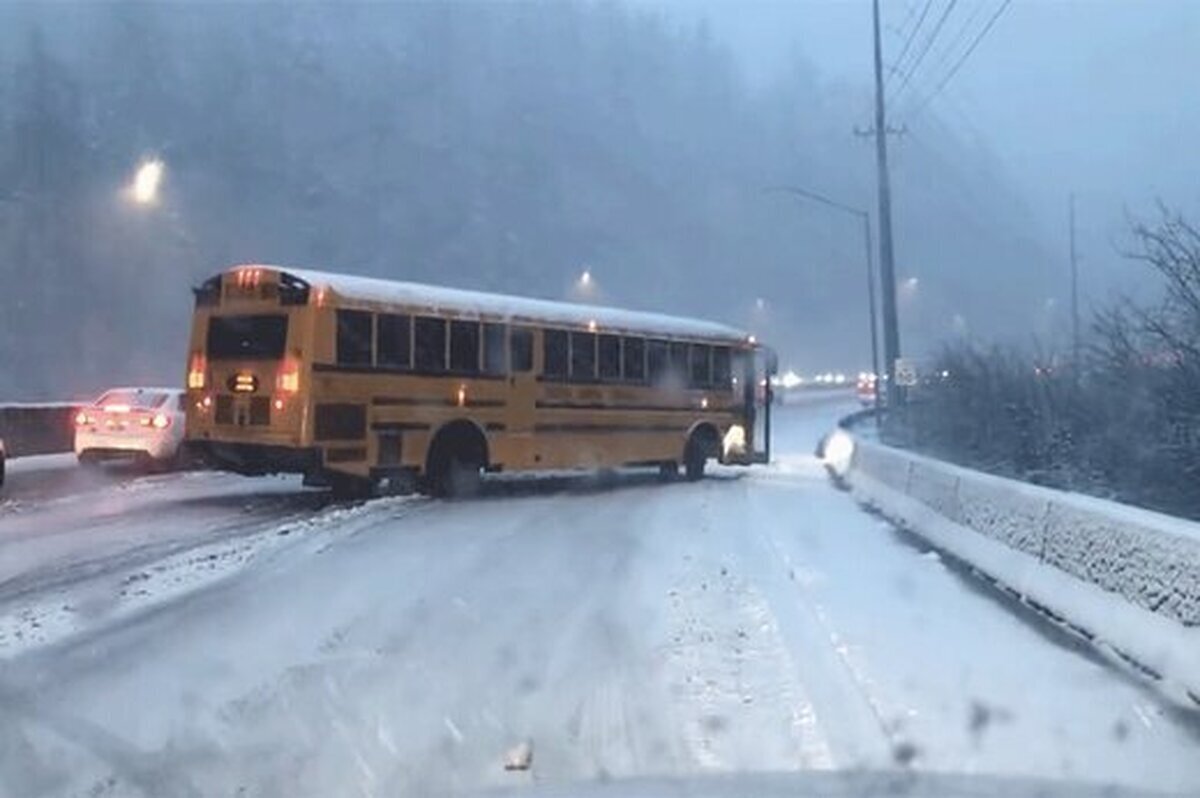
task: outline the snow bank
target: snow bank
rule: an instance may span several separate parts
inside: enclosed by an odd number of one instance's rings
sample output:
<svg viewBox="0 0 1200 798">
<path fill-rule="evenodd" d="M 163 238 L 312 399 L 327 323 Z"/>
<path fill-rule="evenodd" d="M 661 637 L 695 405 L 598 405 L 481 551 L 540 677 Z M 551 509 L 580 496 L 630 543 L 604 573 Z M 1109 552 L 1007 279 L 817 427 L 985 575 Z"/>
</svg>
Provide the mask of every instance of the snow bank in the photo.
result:
<svg viewBox="0 0 1200 798">
<path fill-rule="evenodd" d="M 1055 490 L 977 472 L 858 438 L 847 482 L 857 497 L 941 548 L 948 551 L 1094 639 L 1101 648 L 1110 648 L 1200 700 L 1200 524 L 1108 501 Z"/>
</svg>

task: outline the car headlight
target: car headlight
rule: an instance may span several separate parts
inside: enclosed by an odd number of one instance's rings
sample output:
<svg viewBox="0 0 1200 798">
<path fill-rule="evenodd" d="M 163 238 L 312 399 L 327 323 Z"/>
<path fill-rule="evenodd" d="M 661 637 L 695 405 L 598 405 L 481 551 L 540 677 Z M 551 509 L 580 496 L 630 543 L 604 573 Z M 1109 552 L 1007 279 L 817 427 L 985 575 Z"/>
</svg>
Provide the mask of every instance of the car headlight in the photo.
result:
<svg viewBox="0 0 1200 798">
<path fill-rule="evenodd" d="M 746 448 L 745 431 L 744 427 L 738 424 L 734 424 L 728 429 L 723 438 L 722 445 L 723 459 L 729 459 L 731 455 L 738 456 L 744 455 Z"/>
<path fill-rule="evenodd" d="M 826 438 L 822 454 L 824 462 L 837 476 L 844 476 L 849 470 L 854 453 L 855 445 L 853 437 L 840 428 L 835 430 Z"/>
</svg>

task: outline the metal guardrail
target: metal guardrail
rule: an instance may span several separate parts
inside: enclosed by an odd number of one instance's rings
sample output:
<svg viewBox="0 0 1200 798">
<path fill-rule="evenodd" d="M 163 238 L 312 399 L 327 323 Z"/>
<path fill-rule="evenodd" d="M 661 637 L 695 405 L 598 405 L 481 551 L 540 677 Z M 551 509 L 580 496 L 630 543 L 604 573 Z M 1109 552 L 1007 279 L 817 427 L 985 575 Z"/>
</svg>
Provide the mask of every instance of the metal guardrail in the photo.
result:
<svg viewBox="0 0 1200 798">
<path fill-rule="evenodd" d="M 43 404 L 28 404 L 0 405 L 0 439 L 4 440 L 7 456 L 12 457 L 67 452 L 73 450 L 74 438 L 74 418 L 78 405 L 66 403 L 47 403 Z"/>
</svg>

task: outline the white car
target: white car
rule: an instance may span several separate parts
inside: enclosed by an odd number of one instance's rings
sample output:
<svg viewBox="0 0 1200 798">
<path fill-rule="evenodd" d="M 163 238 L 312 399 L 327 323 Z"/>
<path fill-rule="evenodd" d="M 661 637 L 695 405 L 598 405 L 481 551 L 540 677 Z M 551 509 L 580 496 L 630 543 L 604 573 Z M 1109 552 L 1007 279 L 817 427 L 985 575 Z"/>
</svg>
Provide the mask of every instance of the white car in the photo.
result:
<svg viewBox="0 0 1200 798">
<path fill-rule="evenodd" d="M 128 388 L 110 389 L 91 405 L 83 407 L 76 413 L 74 450 L 81 463 L 90 464 L 110 459 L 134 458 L 154 466 L 169 466 L 178 462 L 184 434 L 184 390 L 173 388 Z"/>
</svg>

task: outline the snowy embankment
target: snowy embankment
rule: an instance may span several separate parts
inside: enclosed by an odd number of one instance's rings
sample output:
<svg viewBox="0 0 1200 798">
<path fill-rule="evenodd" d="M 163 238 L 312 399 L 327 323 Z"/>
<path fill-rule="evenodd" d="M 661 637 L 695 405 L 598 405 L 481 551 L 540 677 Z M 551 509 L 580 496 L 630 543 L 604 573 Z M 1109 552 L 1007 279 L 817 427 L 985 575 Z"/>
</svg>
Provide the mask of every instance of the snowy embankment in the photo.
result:
<svg viewBox="0 0 1200 798">
<path fill-rule="evenodd" d="M 1200 524 L 1105 500 L 1040 487 L 967 469 L 874 442 L 857 435 L 844 475 L 855 497 L 895 522 L 955 556 L 1087 637 L 1101 650 L 1113 654 L 1158 677 L 1168 693 L 1200 702 Z"/>
</svg>

